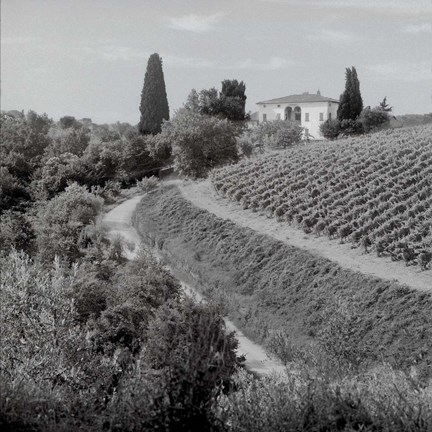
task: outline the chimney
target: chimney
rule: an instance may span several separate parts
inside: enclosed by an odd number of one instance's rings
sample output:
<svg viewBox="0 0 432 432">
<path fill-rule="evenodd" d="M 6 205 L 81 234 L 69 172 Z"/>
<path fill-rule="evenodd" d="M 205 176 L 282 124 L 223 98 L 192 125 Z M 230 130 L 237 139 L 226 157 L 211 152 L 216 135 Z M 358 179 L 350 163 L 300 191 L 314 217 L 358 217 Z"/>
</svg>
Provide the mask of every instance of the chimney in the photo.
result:
<svg viewBox="0 0 432 432">
<path fill-rule="evenodd" d="M 320 96 L 321 96 L 320 90 L 318 88 L 317 95 Z"/>
</svg>

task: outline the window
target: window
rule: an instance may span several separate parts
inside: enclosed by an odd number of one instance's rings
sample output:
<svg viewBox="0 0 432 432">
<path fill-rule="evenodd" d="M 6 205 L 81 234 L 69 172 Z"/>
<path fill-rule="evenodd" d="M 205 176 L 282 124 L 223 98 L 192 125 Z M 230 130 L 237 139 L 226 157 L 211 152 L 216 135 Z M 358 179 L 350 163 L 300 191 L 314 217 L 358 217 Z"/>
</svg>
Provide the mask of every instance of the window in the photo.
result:
<svg viewBox="0 0 432 432">
<path fill-rule="evenodd" d="M 308 122 L 309 122 L 309 113 L 305 113 L 305 121 Z"/>
<path fill-rule="evenodd" d="M 262 118 L 264 122 L 267 121 L 267 114 L 263 114 L 263 118 Z"/>
<path fill-rule="evenodd" d="M 324 113 L 319 113 L 319 120 L 322 121 L 324 120 Z"/>
<path fill-rule="evenodd" d="M 332 116 L 332 114 L 330 113 L 328 113 L 328 119 L 331 120 Z"/>
<path fill-rule="evenodd" d="M 277 120 L 281 120 L 281 114 L 279 114 L 281 113 L 277 114 Z"/>
<path fill-rule="evenodd" d="M 277 105 L 277 107 L 280 107 L 280 105 Z"/>
</svg>

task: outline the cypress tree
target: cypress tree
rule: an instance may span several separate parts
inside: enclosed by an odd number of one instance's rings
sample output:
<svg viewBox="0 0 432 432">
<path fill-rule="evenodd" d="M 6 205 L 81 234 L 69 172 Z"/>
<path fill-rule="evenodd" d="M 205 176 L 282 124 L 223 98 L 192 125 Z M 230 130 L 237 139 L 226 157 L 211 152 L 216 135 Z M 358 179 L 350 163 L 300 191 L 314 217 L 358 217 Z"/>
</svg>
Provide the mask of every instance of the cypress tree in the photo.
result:
<svg viewBox="0 0 432 432">
<path fill-rule="evenodd" d="M 141 101 L 140 108 L 141 116 L 139 124 L 139 130 L 141 134 L 156 134 L 160 132 L 162 122 L 169 119 L 169 110 L 162 66 L 162 60 L 158 54 L 154 53 L 149 58 L 145 75 L 143 89 L 141 95 Z"/>
<path fill-rule="evenodd" d="M 360 114 L 363 109 L 363 102 L 360 91 L 360 85 L 357 73 L 355 67 L 352 67 L 352 76 L 351 74 L 353 92 L 351 98 L 351 107 L 353 119 L 356 119 Z"/>
<path fill-rule="evenodd" d="M 362 98 L 360 92 L 360 85 L 355 67 L 350 68 L 346 68 L 346 77 L 345 90 L 340 97 L 340 101 L 337 113 L 338 120 L 343 120 L 348 119 L 355 120 L 360 114 L 363 108 L 363 103 Z"/>
</svg>

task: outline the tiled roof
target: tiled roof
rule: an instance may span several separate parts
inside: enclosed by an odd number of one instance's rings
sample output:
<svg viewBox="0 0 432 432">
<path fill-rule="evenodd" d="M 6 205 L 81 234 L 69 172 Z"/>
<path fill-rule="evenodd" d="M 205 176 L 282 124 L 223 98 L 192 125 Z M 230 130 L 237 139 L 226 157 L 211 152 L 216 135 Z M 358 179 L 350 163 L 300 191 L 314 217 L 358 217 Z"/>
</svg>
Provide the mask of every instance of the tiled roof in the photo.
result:
<svg viewBox="0 0 432 432">
<path fill-rule="evenodd" d="M 310 94 L 306 93 L 308 94 L 292 95 L 288 96 L 259 102 L 256 104 L 274 104 L 295 103 L 318 102 L 330 102 L 339 103 L 339 101 L 335 99 L 322 96 L 318 94 Z"/>
</svg>

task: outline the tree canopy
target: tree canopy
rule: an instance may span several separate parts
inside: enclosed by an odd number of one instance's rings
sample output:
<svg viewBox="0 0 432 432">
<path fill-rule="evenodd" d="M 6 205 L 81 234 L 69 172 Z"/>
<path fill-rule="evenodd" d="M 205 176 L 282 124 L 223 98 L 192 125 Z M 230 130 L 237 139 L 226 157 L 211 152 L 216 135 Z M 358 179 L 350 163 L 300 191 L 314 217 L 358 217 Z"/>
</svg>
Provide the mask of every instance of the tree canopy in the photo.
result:
<svg viewBox="0 0 432 432">
<path fill-rule="evenodd" d="M 169 120 L 169 109 L 162 66 L 162 60 L 158 54 L 154 53 L 149 58 L 145 75 L 140 107 L 141 116 L 139 124 L 139 131 L 143 134 L 156 134 L 160 132 L 163 120 Z"/>
<path fill-rule="evenodd" d="M 350 68 L 346 68 L 346 78 L 345 89 L 340 98 L 340 101 L 337 113 L 338 120 L 355 120 L 360 114 L 363 108 L 363 103 L 360 91 L 360 85 L 355 67 Z"/>
<path fill-rule="evenodd" d="M 239 82 L 235 79 L 231 80 L 227 79 L 222 82 L 222 88 L 220 92 L 214 87 L 209 89 L 202 89 L 199 93 L 194 89 L 190 92 L 185 107 L 188 110 L 207 115 L 215 116 L 233 121 L 240 121 L 248 119 L 245 110 L 245 104 L 247 98 L 245 94 L 246 86 L 243 81 Z"/>
</svg>

